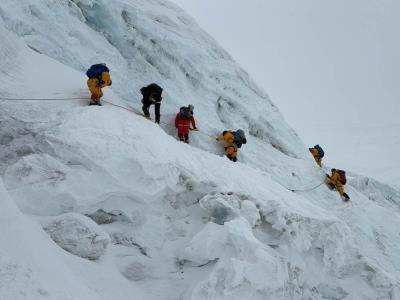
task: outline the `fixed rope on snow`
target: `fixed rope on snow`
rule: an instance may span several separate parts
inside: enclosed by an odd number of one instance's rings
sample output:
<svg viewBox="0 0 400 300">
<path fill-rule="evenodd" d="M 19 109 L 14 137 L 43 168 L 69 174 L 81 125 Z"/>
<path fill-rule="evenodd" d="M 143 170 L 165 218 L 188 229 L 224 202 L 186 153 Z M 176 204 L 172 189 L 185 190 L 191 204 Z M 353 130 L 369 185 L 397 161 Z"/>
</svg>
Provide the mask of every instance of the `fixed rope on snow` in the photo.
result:
<svg viewBox="0 0 400 300">
<path fill-rule="evenodd" d="M 63 98 L 8 98 L 0 97 L 0 101 L 58 101 L 81 100 L 85 100 L 88 98 L 81 97 Z"/>
<path fill-rule="evenodd" d="M 58 98 L 18 98 L 0 97 L 0 101 L 62 101 L 83 100 L 87 100 L 87 98 L 81 97 Z M 109 101 L 103 99 L 102 101 L 111 105 L 125 110 L 140 116 L 144 115 L 140 112 L 131 107 L 127 107 L 113 103 Z M 316 186 L 306 189 L 290 189 L 286 187 L 285 188 L 293 192 L 302 192 L 311 191 L 316 189 L 325 183 L 325 181 L 324 181 Z M 215 138 L 214 137 L 206 133 L 196 130 L 201 134 L 202 134 L 211 138 Z M 163 122 L 159 122 L 162 124 L 167 126 L 174 127 L 173 125 Z"/>
<path fill-rule="evenodd" d="M 323 182 L 319 184 L 316 186 L 306 189 L 290 189 L 286 188 L 289 190 L 293 192 L 302 192 L 311 191 L 316 189 L 322 185 L 326 183 L 325 182 L 324 180 Z"/>
<path fill-rule="evenodd" d="M 82 100 L 86 100 L 88 99 L 84 97 L 80 97 L 60 98 L 18 98 L 0 97 L 0 101 L 63 101 Z M 124 109 L 139 116 L 140 116 L 144 115 L 131 107 L 128 108 L 121 105 L 116 104 L 103 99 L 102 101 L 111 105 L 117 107 Z M 199 133 L 209 137 L 212 138 L 214 137 L 206 133 L 199 131 L 198 130 Z M 167 126 L 174 127 L 173 125 L 163 122 L 159 122 L 162 124 Z"/>
<path fill-rule="evenodd" d="M 139 116 L 143 116 L 143 114 L 134 109 L 135 108 L 129 107 L 130 108 L 116 104 L 113 103 L 103 99 L 102 101 L 111 105 L 114 106 L 121 108 L 135 114 Z M 176 127 L 172 125 L 164 122 L 160 122 L 161 124 L 174 128 Z M 207 136 L 211 138 L 213 138 L 214 137 L 203 132 L 197 130 L 199 133 Z"/>
</svg>

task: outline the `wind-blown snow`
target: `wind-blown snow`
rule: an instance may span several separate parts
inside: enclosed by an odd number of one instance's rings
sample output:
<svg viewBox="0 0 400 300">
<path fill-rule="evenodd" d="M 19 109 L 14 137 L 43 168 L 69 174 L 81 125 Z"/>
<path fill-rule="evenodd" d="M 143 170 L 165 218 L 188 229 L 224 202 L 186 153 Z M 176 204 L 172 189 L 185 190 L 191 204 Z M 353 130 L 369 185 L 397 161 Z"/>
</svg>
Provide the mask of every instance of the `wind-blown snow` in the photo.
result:
<svg viewBox="0 0 400 300">
<path fill-rule="evenodd" d="M 197 299 L 398 299 L 400 273 L 398 221 L 400 199 L 397 190 L 352 174 L 346 189 L 353 201 L 344 204 L 337 193 L 329 191 L 324 185 L 310 191 L 291 193 L 316 186 L 324 180 L 325 174 L 318 168 L 293 130 L 289 128 L 268 98 L 236 63 L 180 9 L 166 1 L 117 0 L 112 3 L 100 0 L 72 1 L 4 1 L 0 2 L 1 78 L 0 96 L 45 98 L 83 97 L 80 101 L 2 101 L 0 115 L 0 171 L 5 188 L 0 187 L 2 203 L 1 226 L 0 299 Z M 105 61 L 112 71 L 113 87 L 105 89 L 105 99 L 112 103 L 140 110 L 139 87 L 154 81 L 165 87 L 161 127 L 129 111 L 104 103 L 104 107 L 88 107 L 86 80 L 83 70 L 92 63 Z M 92 232 L 102 237 L 104 248 L 89 260 L 79 257 L 82 249 L 87 250 L 87 240 L 74 239 L 74 251 L 53 242 L 48 224 L 53 220 L 64 220 L 69 216 L 87 226 L 78 232 L 84 235 Z M 178 142 L 170 125 L 178 107 L 189 103 L 194 104 L 200 132 L 192 132 L 191 146 Z M 242 147 L 236 165 L 222 156 L 222 146 L 213 138 L 223 130 L 242 128 L 248 133 L 248 143 Z M 107 213 L 119 211 L 123 217 L 102 223 L 98 210 L 106 220 Z M 59 230 L 56 237 L 66 238 L 71 233 Z"/>
</svg>

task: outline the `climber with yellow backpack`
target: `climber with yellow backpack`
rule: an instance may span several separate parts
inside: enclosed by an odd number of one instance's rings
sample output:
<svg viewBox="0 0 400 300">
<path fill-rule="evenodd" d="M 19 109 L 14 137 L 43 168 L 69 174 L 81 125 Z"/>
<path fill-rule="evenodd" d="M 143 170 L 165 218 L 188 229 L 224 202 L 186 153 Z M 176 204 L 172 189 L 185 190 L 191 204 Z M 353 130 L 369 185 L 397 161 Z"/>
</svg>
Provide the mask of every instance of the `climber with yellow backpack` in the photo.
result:
<svg viewBox="0 0 400 300">
<path fill-rule="evenodd" d="M 244 131 L 240 129 L 236 131 L 224 131 L 221 136 L 217 137 L 216 140 L 219 141 L 225 141 L 225 152 L 227 157 L 234 162 L 238 161 L 237 160 L 238 149 L 241 148 L 242 144 L 246 144 L 247 142 Z"/>
<path fill-rule="evenodd" d="M 331 176 L 327 175 L 326 183 L 328 187 L 332 190 L 336 189 L 342 197 L 344 201 L 349 201 L 350 197 L 344 191 L 344 186 L 347 182 L 346 175 L 345 171 L 333 168 L 331 171 Z"/>
</svg>

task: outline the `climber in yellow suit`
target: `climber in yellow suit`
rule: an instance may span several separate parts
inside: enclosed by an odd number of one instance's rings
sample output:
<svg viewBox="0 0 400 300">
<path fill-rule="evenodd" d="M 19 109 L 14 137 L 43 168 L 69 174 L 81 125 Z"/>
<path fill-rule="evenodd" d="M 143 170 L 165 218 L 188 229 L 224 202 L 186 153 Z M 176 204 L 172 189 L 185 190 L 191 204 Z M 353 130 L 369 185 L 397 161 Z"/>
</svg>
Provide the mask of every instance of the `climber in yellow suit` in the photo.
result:
<svg viewBox="0 0 400 300">
<path fill-rule="evenodd" d="M 322 159 L 319 154 L 318 150 L 315 148 L 309 148 L 309 150 L 314 158 L 319 167 L 322 167 Z"/>
<path fill-rule="evenodd" d="M 317 144 L 313 147 L 308 149 L 313 156 L 315 160 L 319 167 L 322 167 L 322 159 L 324 156 L 324 151 L 321 147 L 321 146 Z"/>
<path fill-rule="evenodd" d="M 238 161 L 237 160 L 238 149 L 243 145 L 241 144 L 246 144 L 247 142 L 244 131 L 240 129 L 239 130 L 232 132 L 234 131 L 224 131 L 222 135 L 216 138 L 217 141 L 225 141 L 226 145 L 225 148 L 225 152 L 227 157 L 234 162 Z"/>
<path fill-rule="evenodd" d="M 104 63 L 91 66 L 87 73 L 89 78 L 87 82 L 88 87 L 91 93 L 91 101 L 89 105 L 101 105 L 100 99 L 103 95 L 102 88 L 112 85 L 112 81 L 109 72 L 109 70 Z"/>
<path fill-rule="evenodd" d="M 332 190 L 336 189 L 339 193 L 345 200 L 346 201 L 350 200 L 349 196 L 344 192 L 344 184 L 345 186 L 347 180 L 345 171 L 337 169 L 332 169 L 331 172 L 331 176 L 327 175 L 326 183 L 331 190 Z"/>
</svg>

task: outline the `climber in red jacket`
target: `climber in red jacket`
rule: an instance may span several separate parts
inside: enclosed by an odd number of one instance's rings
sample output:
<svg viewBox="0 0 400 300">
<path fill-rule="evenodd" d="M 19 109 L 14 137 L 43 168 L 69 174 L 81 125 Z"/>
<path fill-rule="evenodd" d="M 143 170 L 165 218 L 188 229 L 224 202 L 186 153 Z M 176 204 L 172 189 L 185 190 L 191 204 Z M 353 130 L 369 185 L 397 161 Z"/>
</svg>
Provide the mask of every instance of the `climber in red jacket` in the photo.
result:
<svg viewBox="0 0 400 300">
<path fill-rule="evenodd" d="M 187 107 L 182 107 L 180 108 L 180 112 L 176 115 L 175 124 L 176 129 L 177 128 L 178 132 L 178 136 L 180 140 L 186 143 L 189 143 L 190 124 L 192 124 L 193 130 L 197 130 L 194 117 L 193 116 L 193 107 L 194 106 L 190 105 Z"/>
</svg>

